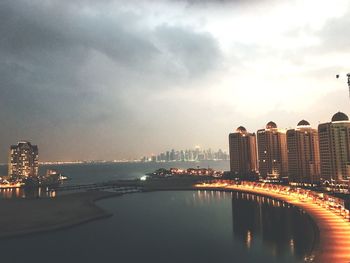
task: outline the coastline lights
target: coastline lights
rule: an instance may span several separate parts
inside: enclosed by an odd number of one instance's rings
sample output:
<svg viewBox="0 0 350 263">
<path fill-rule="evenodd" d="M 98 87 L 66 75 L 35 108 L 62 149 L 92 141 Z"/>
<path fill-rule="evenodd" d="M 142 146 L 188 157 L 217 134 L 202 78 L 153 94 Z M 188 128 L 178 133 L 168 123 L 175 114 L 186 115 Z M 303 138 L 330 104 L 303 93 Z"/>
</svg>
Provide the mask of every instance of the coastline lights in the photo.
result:
<svg viewBox="0 0 350 263">
<path fill-rule="evenodd" d="M 145 181 L 150 177 L 146 175 L 142 176 L 139 178 L 141 181 Z"/>
<path fill-rule="evenodd" d="M 206 183 L 196 184 L 195 187 L 199 189 L 233 190 L 246 192 L 254 194 L 269 196 L 272 198 L 278 199 L 299 207 L 312 217 L 319 229 L 319 245 L 317 250 L 313 254 L 306 257 L 304 261 L 329 262 L 350 262 L 350 232 L 349 211 L 339 204 L 336 199 L 325 194 L 299 188 L 292 188 L 288 186 L 274 185 L 265 183 L 247 182 L 242 182 L 239 183 L 226 180 L 217 180 L 212 183 Z"/>
<path fill-rule="evenodd" d="M 12 188 L 19 188 L 23 186 L 25 184 L 18 182 L 14 183 L 4 183 L 0 184 L 0 189 L 5 188 L 7 189 Z"/>
</svg>

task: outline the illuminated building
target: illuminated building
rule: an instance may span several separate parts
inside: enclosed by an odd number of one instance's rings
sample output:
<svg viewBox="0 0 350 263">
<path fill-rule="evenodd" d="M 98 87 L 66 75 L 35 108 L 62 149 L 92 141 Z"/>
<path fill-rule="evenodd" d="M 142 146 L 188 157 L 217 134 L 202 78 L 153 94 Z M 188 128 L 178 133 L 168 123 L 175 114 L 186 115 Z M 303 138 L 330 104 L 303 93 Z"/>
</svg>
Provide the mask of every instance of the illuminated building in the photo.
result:
<svg viewBox="0 0 350 263">
<path fill-rule="evenodd" d="M 348 116 L 341 112 L 339 112 L 333 115 L 331 122 L 323 123 L 318 126 L 319 140 L 320 153 L 321 169 L 321 179 L 330 183 L 334 180 L 337 184 L 349 180 L 350 176 L 350 124 Z"/>
<path fill-rule="evenodd" d="M 288 175 L 290 183 L 303 184 L 311 184 L 318 183 L 320 179 L 320 160 L 319 155 L 318 132 L 310 126 L 309 122 L 302 120 L 298 124 L 296 129 L 289 129 L 287 132 L 288 166 Z"/>
<path fill-rule="evenodd" d="M 213 151 L 210 149 L 201 149 L 197 146 L 195 149 L 179 150 L 172 150 L 165 153 L 164 152 L 157 155 L 156 162 L 180 161 L 193 161 L 214 160 L 228 160 L 228 154 L 220 149 L 217 151 Z M 142 159 L 140 161 L 147 162 L 150 158 L 152 161 L 152 157 L 148 158 L 147 157 Z"/>
<path fill-rule="evenodd" d="M 279 179 L 288 175 L 288 159 L 287 155 L 286 134 L 286 130 L 278 129 L 276 123 L 271 121 L 267 124 L 265 129 L 261 129 L 257 131 L 258 157 L 258 162 L 260 175 L 264 178 L 273 179 Z"/>
<path fill-rule="evenodd" d="M 24 179 L 30 177 L 38 177 L 38 148 L 37 146 L 25 141 L 22 141 L 15 145 L 10 146 L 9 160 L 8 171 L 8 175 L 13 179 Z"/>
<path fill-rule="evenodd" d="M 236 175 L 244 176 L 255 175 L 257 171 L 256 143 L 256 137 L 255 133 L 248 133 L 244 127 L 241 126 L 237 128 L 236 132 L 229 134 L 229 140 L 230 162 L 230 171 Z"/>
</svg>

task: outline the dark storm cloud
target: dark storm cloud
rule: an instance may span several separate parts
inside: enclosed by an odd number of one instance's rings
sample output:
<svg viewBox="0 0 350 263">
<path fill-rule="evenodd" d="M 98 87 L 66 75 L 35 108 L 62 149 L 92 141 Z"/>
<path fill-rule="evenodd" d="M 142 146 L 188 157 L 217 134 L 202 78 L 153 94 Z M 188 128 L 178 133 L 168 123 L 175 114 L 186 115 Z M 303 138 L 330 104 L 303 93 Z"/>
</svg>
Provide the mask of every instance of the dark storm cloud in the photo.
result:
<svg viewBox="0 0 350 263">
<path fill-rule="evenodd" d="M 108 17 L 98 16 L 90 16 L 82 12 L 78 9 L 73 12 L 69 6 L 65 9 L 61 6 L 57 13 L 56 4 L 49 5 L 44 8 L 39 5 L 23 4 L 19 4 L 15 0 L 15 4 L 8 2 L 8 5 L 2 3 L 1 10 L 7 14 L 0 19 L 2 36 L 1 47 L 14 54 L 19 56 L 23 55 L 32 59 L 29 52 L 40 52 L 42 56 L 47 52 L 60 51 L 69 53 L 71 51 L 76 52 L 76 48 L 85 51 L 92 49 L 98 50 L 121 63 L 128 63 L 132 62 L 135 64 L 144 59 L 149 59 L 156 51 L 153 45 L 142 35 L 138 31 L 132 32 L 133 21 L 137 19 L 135 16 L 122 14 L 112 20 Z"/>
<path fill-rule="evenodd" d="M 106 136 L 113 133 L 117 126 L 127 129 L 132 122 L 130 118 L 135 110 L 128 104 L 130 89 L 149 89 L 149 93 L 161 89 L 170 88 L 173 84 L 186 79 L 198 78 L 219 67 L 220 50 L 214 38 L 207 33 L 197 32 L 190 27 L 162 25 L 153 28 L 144 23 L 140 15 L 129 11 L 113 10 L 113 15 L 107 12 L 112 1 L 10 1 L 0 1 L 0 74 L 1 78 L 0 91 L 0 115 L 3 127 L 0 133 L 2 144 L 8 145 L 19 139 L 17 136 L 39 140 L 37 128 L 49 136 L 50 130 L 60 128 L 62 133 L 76 133 L 92 124 L 102 125 Z M 94 138 L 88 137 L 81 136 L 87 141 Z M 2 160 L 6 153 L 0 153 Z M 142 108 L 142 99 L 139 106 Z"/>
<path fill-rule="evenodd" d="M 175 27 L 166 25 L 161 25 L 156 30 L 156 35 L 163 46 L 165 50 L 165 52 L 171 54 L 171 60 L 176 64 L 184 67 L 188 71 L 189 75 L 199 75 L 211 70 L 214 65 L 219 65 L 221 57 L 220 54 L 219 49 L 216 43 L 209 34 L 198 34 L 189 29 L 179 27 Z"/>
<path fill-rule="evenodd" d="M 1 35 L 0 50 L 6 62 L 20 64 L 31 69 L 40 69 L 40 66 L 55 66 L 59 61 L 68 63 L 61 58 L 71 59 L 71 67 L 79 67 L 89 55 L 89 51 L 94 50 L 102 53 L 116 63 L 132 67 L 132 69 L 152 70 L 152 66 L 157 66 L 158 60 L 166 58 L 169 53 L 175 57 L 180 54 L 182 57 L 177 61 L 184 67 L 189 67 L 189 71 L 194 70 L 192 62 L 184 55 L 191 52 L 194 58 L 194 63 L 198 63 L 198 69 L 207 70 L 216 65 L 218 61 L 216 57 L 219 53 L 214 39 L 209 34 L 196 33 L 190 28 L 179 28 L 164 25 L 157 29 L 155 35 L 153 30 L 138 24 L 140 18 L 134 14 L 120 12 L 117 16 L 88 15 L 78 9 L 72 11 L 72 7 L 68 4 L 66 9 L 62 8 L 62 3 L 54 1 L 49 5 L 31 4 L 15 1 L 6 1 L 1 3 L 0 30 Z M 154 37 L 164 50 L 159 50 L 154 43 Z M 89 1 L 79 1 L 85 3 Z"/>
</svg>

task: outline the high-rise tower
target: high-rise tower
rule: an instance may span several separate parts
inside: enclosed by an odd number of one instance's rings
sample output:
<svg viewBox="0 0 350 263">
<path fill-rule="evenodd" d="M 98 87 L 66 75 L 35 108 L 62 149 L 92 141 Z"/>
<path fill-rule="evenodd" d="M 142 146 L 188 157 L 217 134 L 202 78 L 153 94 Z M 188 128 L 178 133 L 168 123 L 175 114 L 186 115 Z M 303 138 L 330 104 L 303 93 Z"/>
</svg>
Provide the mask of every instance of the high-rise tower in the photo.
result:
<svg viewBox="0 0 350 263">
<path fill-rule="evenodd" d="M 35 145 L 33 145 L 29 142 L 25 141 L 21 141 L 16 145 L 12 145 L 10 148 L 9 158 L 8 171 L 8 175 L 13 179 L 25 179 L 29 177 L 38 177 L 38 147 Z"/>
<path fill-rule="evenodd" d="M 276 123 L 271 121 L 267 124 L 265 129 L 261 129 L 257 131 L 258 155 L 258 159 L 259 171 L 260 175 L 264 178 L 273 179 L 279 179 L 288 175 L 288 163 L 287 156 L 286 135 L 286 131 L 282 129 L 278 129 Z"/>
<path fill-rule="evenodd" d="M 318 126 L 320 154 L 321 168 L 321 179 L 330 183 L 334 182 L 337 183 L 348 182 L 350 175 L 350 122 L 348 116 L 341 112 L 339 112 L 333 115 L 331 122 L 323 123 Z"/>
<path fill-rule="evenodd" d="M 240 126 L 234 133 L 229 134 L 229 139 L 230 161 L 230 169 L 233 174 L 246 177 L 251 175 L 255 175 L 257 171 L 256 145 L 256 137 L 255 133 L 248 133 L 244 127 Z"/>
<path fill-rule="evenodd" d="M 302 120 L 298 124 L 296 129 L 289 129 L 287 132 L 288 167 L 288 175 L 290 183 L 299 184 L 317 184 L 320 180 L 320 161 L 319 154 L 318 131 L 310 126 L 309 122 Z"/>
</svg>

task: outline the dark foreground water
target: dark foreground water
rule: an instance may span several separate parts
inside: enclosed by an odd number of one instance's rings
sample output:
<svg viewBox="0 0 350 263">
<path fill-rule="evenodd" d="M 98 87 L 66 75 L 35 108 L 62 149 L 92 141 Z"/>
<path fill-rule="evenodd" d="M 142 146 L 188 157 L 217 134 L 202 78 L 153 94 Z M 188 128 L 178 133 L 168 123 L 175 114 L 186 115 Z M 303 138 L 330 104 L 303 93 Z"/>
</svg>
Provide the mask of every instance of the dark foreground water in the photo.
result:
<svg viewBox="0 0 350 263">
<path fill-rule="evenodd" d="M 99 201 L 98 204 L 107 210 L 113 212 L 114 216 L 68 229 L 11 239 L 0 240 L 1 262 L 108 262 L 135 263 L 144 262 L 161 263 L 184 262 L 188 263 L 223 262 L 300 262 L 313 246 L 313 228 L 306 215 L 297 209 L 281 202 L 248 194 L 228 193 L 209 191 L 179 191 L 177 192 L 156 192 L 133 194 Z"/>
</svg>

